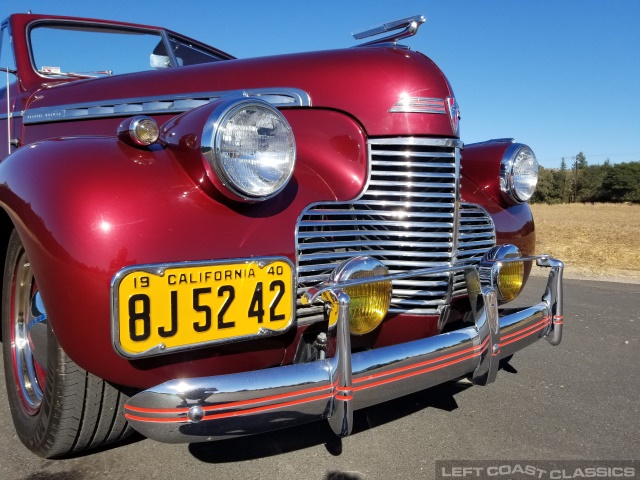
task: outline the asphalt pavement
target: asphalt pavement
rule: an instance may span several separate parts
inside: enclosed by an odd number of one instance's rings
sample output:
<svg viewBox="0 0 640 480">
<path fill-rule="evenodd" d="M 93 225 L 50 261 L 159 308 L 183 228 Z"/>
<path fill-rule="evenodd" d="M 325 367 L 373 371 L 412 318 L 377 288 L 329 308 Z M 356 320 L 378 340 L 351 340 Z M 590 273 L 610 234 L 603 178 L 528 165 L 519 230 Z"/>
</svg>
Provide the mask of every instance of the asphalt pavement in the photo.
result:
<svg viewBox="0 0 640 480">
<path fill-rule="evenodd" d="M 437 460 L 547 461 L 552 460 L 636 460 L 635 471 L 638 476 L 640 453 L 640 285 L 576 280 L 565 280 L 565 329 L 562 344 L 554 348 L 543 340 L 516 354 L 507 368 L 499 373 L 497 381 L 488 387 L 471 386 L 465 382 L 449 383 L 355 413 L 354 435 L 340 440 L 334 437 L 325 421 L 283 431 L 214 443 L 167 445 L 136 436 L 126 444 L 64 460 L 43 460 L 25 449 L 15 435 L 8 409 L 3 377 L 0 395 L 0 480 L 179 479 L 318 479 L 322 480 L 435 478 Z M 537 277 L 531 280 L 521 301 L 530 303 L 538 301 L 545 279 Z"/>
</svg>

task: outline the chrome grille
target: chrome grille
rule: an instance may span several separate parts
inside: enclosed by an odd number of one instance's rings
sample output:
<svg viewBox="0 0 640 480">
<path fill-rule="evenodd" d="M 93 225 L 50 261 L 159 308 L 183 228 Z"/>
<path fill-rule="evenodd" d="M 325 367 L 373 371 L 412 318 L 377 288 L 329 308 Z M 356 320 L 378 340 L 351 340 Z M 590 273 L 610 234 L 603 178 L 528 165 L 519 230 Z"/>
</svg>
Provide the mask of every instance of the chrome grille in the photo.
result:
<svg viewBox="0 0 640 480">
<path fill-rule="evenodd" d="M 457 184 L 459 149 L 456 140 L 397 138 L 369 141 L 370 180 L 364 194 L 356 201 L 345 203 L 334 202 L 310 205 L 303 212 L 297 225 L 298 261 L 298 297 L 310 287 L 326 279 L 333 269 L 346 259 L 360 255 L 370 255 L 380 260 L 394 273 L 475 260 L 476 252 L 485 247 L 479 243 L 492 241 L 485 234 L 487 230 L 475 230 L 482 210 L 474 206 L 462 206 L 461 225 L 457 221 Z M 438 314 L 441 307 L 447 303 L 451 290 L 449 274 L 435 276 L 419 277 L 394 282 L 391 312 L 424 315 Z M 298 300 L 297 314 L 299 324 L 322 320 L 322 306 L 302 306 Z M 461 246 L 457 245 L 458 226 L 460 230 Z M 494 228 L 489 220 L 491 233 Z"/>
<path fill-rule="evenodd" d="M 495 232 L 495 228 L 490 216 L 483 208 L 477 205 L 467 204 L 462 203 L 459 209 L 459 223 L 457 265 L 463 265 L 478 264 L 482 258 L 484 254 L 496 244 Z M 464 278 L 462 274 L 454 275 L 453 295 L 460 295 L 466 293 L 466 288 L 464 282 Z"/>
</svg>

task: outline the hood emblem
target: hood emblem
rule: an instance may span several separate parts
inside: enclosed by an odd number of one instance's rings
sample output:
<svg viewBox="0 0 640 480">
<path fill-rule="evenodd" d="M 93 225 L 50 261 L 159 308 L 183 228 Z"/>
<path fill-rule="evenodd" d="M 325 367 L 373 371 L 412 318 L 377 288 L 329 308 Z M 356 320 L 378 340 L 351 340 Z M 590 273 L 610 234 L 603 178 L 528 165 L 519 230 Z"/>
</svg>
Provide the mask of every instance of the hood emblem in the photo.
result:
<svg viewBox="0 0 640 480">
<path fill-rule="evenodd" d="M 454 97 L 447 97 L 446 101 L 447 109 L 449 116 L 453 133 L 455 136 L 459 136 L 459 123 L 461 118 L 458 104 Z"/>
<path fill-rule="evenodd" d="M 398 102 L 388 111 L 391 113 L 419 113 L 442 114 L 446 114 L 447 110 L 444 99 L 438 98 L 416 97 L 412 97 L 402 94 Z"/>
</svg>

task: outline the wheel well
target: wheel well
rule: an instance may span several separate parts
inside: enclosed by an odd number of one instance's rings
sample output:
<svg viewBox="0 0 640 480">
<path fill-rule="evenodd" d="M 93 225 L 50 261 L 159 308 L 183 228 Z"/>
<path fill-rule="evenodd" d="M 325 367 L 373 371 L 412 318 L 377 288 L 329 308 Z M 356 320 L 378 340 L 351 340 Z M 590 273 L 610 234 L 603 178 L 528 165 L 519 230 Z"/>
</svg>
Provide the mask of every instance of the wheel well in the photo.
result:
<svg viewBox="0 0 640 480">
<path fill-rule="evenodd" d="M 0 264 L 2 267 L 2 272 L 4 272 L 4 266 L 6 258 L 8 244 L 13 228 L 13 224 L 8 214 L 4 210 L 0 208 Z M 4 279 L 4 274 L 0 272 L 0 293 L 4 287 L 3 283 Z M 2 341 L 2 336 L 0 331 L 0 341 Z"/>
</svg>

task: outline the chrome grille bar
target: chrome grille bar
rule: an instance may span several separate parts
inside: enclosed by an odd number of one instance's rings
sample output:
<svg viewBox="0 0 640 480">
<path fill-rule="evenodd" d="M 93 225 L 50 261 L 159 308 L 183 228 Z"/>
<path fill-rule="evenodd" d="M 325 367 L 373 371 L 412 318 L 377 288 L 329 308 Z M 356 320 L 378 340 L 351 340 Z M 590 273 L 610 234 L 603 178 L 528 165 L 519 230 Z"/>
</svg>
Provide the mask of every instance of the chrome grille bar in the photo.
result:
<svg viewBox="0 0 640 480">
<path fill-rule="evenodd" d="M 461 265 L 478 264 L 486 252 L 496 244 L 495 229 L 493 222 L 487 212 L 478 205 L 466 204 L 461 204 L 459 221 L 458 250 L 457 264 Z M 461 295 L 466 294 L 466 289 L 463 275 L 457 274 L 454 276 L 453 295 Z"/>
<path fill-rule="evenodd" d="M 476 206 L 462 205 L 459 222 L 457 207 L 458 203 L 457 178 L 460 141 L 453 139 L 394 138 L 369 140 L 370 176 L 368 186 L 359 199 L 347 203 L 331 202 L 311 205 L 304 210 L 297 225 L 298 265 L 298 297 L 311 287 L 326 279 L 333 269 L 346 259 L 360 255 L 370 255 L 382 261 L 393 274 L 422 268 L 439 267 L 475 261 L 479 251 L 486 251 L 495 241 L 492 224 L 486 212 Z M 452 285 L 449 273 L 395 281 L 390 312 L 420 315 L 437 315 L 450 298 Z M 300 324 L 322 320 L 322 306 L 303 307 L 298 301 L 297 316 Z"/>
</svg>

